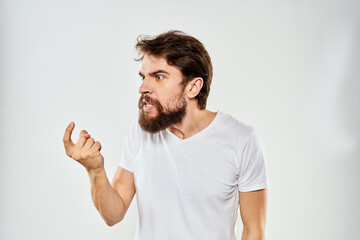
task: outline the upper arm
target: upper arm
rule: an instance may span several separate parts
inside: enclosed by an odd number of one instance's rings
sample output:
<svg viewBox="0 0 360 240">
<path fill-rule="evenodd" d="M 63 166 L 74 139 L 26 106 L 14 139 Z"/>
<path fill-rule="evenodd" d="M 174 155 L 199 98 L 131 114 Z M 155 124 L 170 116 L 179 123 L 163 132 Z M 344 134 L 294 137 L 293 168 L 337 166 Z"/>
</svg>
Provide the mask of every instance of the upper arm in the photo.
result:
<svg viewBox="0 0 360 240">
<path fill-rule="evenodd" d="M 124 215 L 124 217 L 126 213 L 134 196 L 136 191 L 134 181 L 134 174 L 126 169 L 119 166 L 118 166 L 117 170 L 115 174 L 111 184 L 113 188 L 120 196 L 123 200 L 125 205 Z"/>
<path fill-rule="evenodd" d="M 239 195 L 240 213 L 244 228 L 250 231 L 256 231 L 261 232 L 263 235 L 265 231 L 266 218 L 267 200 L 267 189 L 263 189 L 254 191 L 246 192 L 240 192 L 239 190 Z"/>
</svg>

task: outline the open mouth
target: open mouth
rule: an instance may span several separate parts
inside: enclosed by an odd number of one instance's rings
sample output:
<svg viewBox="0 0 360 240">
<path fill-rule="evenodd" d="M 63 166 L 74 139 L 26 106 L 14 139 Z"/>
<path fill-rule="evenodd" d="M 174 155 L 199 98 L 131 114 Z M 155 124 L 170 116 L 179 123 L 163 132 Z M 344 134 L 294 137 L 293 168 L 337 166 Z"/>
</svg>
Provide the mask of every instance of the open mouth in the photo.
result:
<svg viewBox="0 0 360 240">
<path fill-rule="evenodd" d="M 143 101 L 144 106 L 152 106 L 154 105 L 150 102 Z"/>
<path fill-rule="evenodd" d="M 144 99 L 143 102 L 143 110 L 146 111 L 151 111 L 154 107 L 154 105 L 149 101 Z"/>
</svg>

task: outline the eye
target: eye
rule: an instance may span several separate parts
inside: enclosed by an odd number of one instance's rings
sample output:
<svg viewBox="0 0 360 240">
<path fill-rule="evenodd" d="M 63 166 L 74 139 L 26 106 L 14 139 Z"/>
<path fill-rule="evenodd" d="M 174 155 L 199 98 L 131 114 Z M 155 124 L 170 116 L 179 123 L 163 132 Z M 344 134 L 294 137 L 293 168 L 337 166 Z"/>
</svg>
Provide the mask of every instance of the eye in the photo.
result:
<svg viewBox="0 0 360 240">
<path fill-rule="evenodd" d="M 155 75 L 155 76 L 157 80 L 161 80 L 165 78 L 161 75 Z"/>
<path fill-rule="evenodd" d="M 140 79 L 141 81 L 144 80 L 145 77 L 140 75 Z"/>
</svg>

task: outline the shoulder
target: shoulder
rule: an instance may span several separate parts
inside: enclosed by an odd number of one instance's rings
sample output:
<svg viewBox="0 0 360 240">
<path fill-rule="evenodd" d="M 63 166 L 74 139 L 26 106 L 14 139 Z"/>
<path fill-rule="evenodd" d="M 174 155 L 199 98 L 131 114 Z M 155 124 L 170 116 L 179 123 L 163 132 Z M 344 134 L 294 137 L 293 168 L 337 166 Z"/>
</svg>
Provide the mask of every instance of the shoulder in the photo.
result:
<svg viewBox="0 0 360 240">
<path fill-rule="evenodd" d="M 219 120 L 219 124 L 223 131 L 235 136 L 235 137 L 240 139 L 241 141 L 245 141 L 252 135 L 254 131 L 253 127 L 237 119 L 231 115 L 230 114 L 219 111 L 220 116 Z"/>
</svg>

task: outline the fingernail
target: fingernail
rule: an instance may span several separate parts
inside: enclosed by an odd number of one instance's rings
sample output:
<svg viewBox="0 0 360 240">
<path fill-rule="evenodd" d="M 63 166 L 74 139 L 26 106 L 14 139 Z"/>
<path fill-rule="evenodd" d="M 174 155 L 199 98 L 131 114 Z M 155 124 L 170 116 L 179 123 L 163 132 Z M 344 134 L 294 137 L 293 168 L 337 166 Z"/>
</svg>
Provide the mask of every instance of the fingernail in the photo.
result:
<svg viewBox="0 0 360 240">
<path fill-rule="evenodd" d="M 72 127 L 74 124 L 72 121 L 69 125 Z"/>
</svg>

